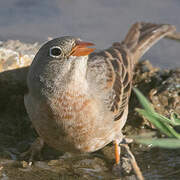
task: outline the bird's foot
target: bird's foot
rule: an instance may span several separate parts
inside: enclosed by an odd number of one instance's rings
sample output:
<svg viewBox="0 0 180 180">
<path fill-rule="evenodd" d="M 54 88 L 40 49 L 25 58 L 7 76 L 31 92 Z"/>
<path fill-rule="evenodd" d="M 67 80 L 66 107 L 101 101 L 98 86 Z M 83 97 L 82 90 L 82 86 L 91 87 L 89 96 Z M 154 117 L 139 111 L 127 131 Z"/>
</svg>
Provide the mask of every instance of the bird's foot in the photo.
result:
<svg viewBox="0 0 180 180">
<path fill-rule="evenodd" d="M 113 175 L 117 177 L 121 177 L 122 175 L 122 168 L 121 163 L 117 164 L 116 162 L 113 166 L 112 171 Z"/>
<path fill-rule="evenodd" d="M 44 145 L 44 142 L 42 138 L 38 137 L 32 144 L 29 149 L 25 152 L 21 153 L 20 158 L 26 158 L 24 157 L 29 156 L 29 165 L 31 166 L 34 160 L 35 156 L 38 156 L 39 159 L 42 159 L 41 151 Z"/>
</svg>

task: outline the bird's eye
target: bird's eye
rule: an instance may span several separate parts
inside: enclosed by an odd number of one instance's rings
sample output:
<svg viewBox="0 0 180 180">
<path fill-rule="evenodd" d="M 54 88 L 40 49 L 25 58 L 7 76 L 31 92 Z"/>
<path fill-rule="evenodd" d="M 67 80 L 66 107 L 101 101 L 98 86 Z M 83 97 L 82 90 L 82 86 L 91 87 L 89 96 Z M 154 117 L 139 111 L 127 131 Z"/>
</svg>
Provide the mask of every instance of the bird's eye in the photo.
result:
<svg viewBox="0 0 180 180">
<path fill-rule="evenodd" d="M 57 58 L 61 56 L 62 52 L 61 48 L 57 46 L 54 46 L 50 48 L 50 56 L 53 57 Z"/>
</svg>

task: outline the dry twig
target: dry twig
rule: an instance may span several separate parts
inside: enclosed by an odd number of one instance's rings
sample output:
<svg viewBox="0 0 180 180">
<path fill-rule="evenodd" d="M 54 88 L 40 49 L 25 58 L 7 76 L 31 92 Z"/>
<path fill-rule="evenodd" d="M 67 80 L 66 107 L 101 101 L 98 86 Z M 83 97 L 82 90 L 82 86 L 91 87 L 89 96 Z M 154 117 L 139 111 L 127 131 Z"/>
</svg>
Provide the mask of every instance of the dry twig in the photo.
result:
<svg viewBox="0 0 180 180">
<path fill-rule="evenodd" d="M 128 145 L 126 144 L 119 144 L 125 148 L 130 157 L 130 161 L 134 170 L 134 171 L 136 175 L 139 180 L 144 180 L 144 178 L 140 169 L 139 166 L 138 166 L 134 156 L 130 150 Z"/>
</svg>

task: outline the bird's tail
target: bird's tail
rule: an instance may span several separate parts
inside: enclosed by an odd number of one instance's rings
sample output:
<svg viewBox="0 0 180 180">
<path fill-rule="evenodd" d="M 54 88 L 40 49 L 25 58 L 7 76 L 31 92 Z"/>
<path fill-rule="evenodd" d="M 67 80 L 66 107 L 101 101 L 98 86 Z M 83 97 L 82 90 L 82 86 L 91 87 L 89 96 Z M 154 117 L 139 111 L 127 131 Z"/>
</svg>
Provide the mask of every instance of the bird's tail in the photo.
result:
<svg viewBox="0 0 180 180">
<path fill-rule="evenodd" d="M 125 40 L 121 43 L 124 44 L 132 53 L 134 58 L 134 63 L 135 63 L 144 55 L 146 51 L 152 47 L 155 43 L 164 37 L 167 37 L 173 34 L 176 30 L 175 26 L 174 26 L 167 24 L 160 24 L 144 23 L 140 22 L 133 24 L 125 38 Z"/>
</svg>

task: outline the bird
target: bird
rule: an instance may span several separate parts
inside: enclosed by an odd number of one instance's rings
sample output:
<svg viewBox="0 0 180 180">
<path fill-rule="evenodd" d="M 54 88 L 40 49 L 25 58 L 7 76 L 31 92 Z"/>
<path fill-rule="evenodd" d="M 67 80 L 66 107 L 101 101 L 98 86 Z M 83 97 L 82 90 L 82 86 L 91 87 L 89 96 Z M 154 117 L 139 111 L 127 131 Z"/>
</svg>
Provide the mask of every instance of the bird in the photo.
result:
<svg viewBox="0 0 180 180">
<path fill-rule="evenodd" d="M 122 129 L 127 121 L 129 100 L 132 87 L 134 68 L 138 61 L 145 53 L 151 47 L 162 38 L 174 33 L 176 30 L 175 26 L 167 24 L 159 24 L 140 22 L 135 22 L 131 27 L 125 38 L 122 42 L 115 42 L 108 48 L 104 50 L 95 51 L 94 43 L 84 41 L 77 37 L 69 36 L 58 37 L 47 42 L 41 47 L 35 56 L 28 73 L 27 80 L 28 91 L 24 97 L 25 106 L 30 119 L 39 136 L 30 149 L 32 160 L 36 151 L 40 151 L 45 143 L 54 148 L 63 152 L 82 153 L 90 153 L 101 149 L 109 143 L 114 142 L 115 148 L 115 163 L 120 164 L 120 149 L 119 144 L 123 139 Z"/>
</svg>

